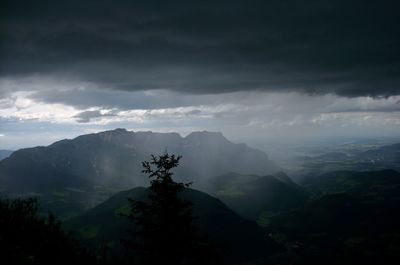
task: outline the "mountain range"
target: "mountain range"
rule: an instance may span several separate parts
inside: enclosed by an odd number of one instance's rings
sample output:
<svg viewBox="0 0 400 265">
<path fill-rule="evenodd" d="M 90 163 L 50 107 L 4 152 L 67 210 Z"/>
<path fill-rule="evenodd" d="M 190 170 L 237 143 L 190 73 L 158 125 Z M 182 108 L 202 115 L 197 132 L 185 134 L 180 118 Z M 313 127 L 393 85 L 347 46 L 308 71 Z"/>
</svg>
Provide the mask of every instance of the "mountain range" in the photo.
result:
<svg viewBox="0 0 400 265">
<path fill-rule="evenodd" d="M 131 132 L 124 129 L 115 130 L 92 134 L 83 135 L 70 140 L 62 140 L 45 147 L 26 148 L 13 152 L 11 156 L 0 162 L 0 186 L 3 193 L 13 196 L 28 195 L 38 196 L 41 200 L 44 208 L 68 216 L 93 206 L 104 200 L 117 191 L 124 190 L 138 186 L 147 186 L 149 182 L 146 176 L 141 173 L 142 168 L 141 162 L 150 159 L 150 154 L 160 154 L 166 151 L 182 156 L 181 162 L 175 173 L 176 180 L 199 183 L 203 180 L 232 171 L 244 174 L 258 174 L 263 175 L 276 172 L 281 169 L 263 152 L 249 147 L 244 144 L 235 144 L 226 139 L 221 133 L 209 132 L 194 132 L 185 137 L 175 133 Z"/>
</svg>

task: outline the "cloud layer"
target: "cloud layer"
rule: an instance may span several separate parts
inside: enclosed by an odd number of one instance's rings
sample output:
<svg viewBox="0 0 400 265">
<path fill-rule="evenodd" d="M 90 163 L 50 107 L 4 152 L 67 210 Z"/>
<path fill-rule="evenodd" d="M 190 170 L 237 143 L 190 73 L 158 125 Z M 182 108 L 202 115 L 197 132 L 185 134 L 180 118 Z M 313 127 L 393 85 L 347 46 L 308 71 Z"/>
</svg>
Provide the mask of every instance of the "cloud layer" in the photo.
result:
<svg viewBox="0 0 400 265">
<path fill-rule="evenodd" d="M 321 94 L 332 93 L 347 97 L 370 96 L 388 96 L 400 94 L 400 29 L 399 2 L 387 0 L 378 1 L 366 0 L 347 1 L 343 0 L 317 1 L 305 0 L 239 1 L 235 0 L 209 1 L 113 1 L 109 0 L 95 1 L 6 1 L 1 6 L 0 78 L 4 80 L 37 77 L 88 85 L 98 89 L 136 91 L 159 89 L 173 90 L 186 94 L 211 94 L 240 91 L 266 91 L 279 92 L 294 91 L 311 94 Z"/>
</svg>

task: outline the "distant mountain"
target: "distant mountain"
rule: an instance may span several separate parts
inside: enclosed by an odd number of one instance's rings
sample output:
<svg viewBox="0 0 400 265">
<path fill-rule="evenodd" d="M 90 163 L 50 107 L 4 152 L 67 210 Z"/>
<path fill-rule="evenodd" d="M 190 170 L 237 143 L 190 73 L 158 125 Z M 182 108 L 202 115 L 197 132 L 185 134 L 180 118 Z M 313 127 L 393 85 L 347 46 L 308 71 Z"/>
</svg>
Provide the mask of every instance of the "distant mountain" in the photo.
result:
<svg viewBox="0 0 400 265">
<path fill-rule="evenodd" d="M 183 192 L 181 196 L 193 204 L 193 213 L 196 218 L 195 223 L 203 237 L 210 242 L 227 261 L 238 263 L 250 260 L 254 260 L 262 256 L 266 256 L 277 251 L 278 247 L 267 235 L 263 235 L 258 229 L 256 223 L 244 219 L 240 217 L 228 208 L 219 200 L 199 191 L 190 189 Z M 120 239 L 125 239 L 129 238 L 128 229 L 134 229 L 134 224 L 125 217 L 121 216 L 121 213 L 129 213 L 129 207 L 127 198 L 131 198 L 135 200 L 146 201 L 149 193 L 149 189 L 139 187 L 126 191 L 120 192 L 113 196 L 108 200 L 83 214 L 70 220 L 65 223 L 65 227 L 75 232 L 86 244 L 95 248 L 105 244 L 111 248 L 111 253 L 121 253 Z"/>
<path fill-rule="evenodd" d="M 386 170 L 361 172 L 349 171 L 338 171 L 325 174 L 309 179 L 307 183 L 308 189 L 318 195 L 320 195 L 344 192 L 365 200 L 372 202 L 373 201 L 388 199 L 393 200 L 400 200 L 400 173 L 394 170 L 388 169 Z"/>
<path fill-rule="evenodd" d="M 266 222 L 270 215 L 278 212 L 287 210 L 301 206 L 308 200 L 308 193 L 292 181 L 285 173 L 281 172 L 274 175 L 269 175 L 261 177 L 254 175 L 243 175 L 235 173 L 225 174 L 208 180 L 204 187 L 204 189 L 221 200 L 229 207 L 241 215 L 247 218 L 258 221 L 262 223 Z"/>
<path fill-rule="evenodd" d="M 0 161 L 10 156 L 13 152 L 14 151 L 8 150 L 0 150 Z"/>
<path fill-rule="evenodd" d="M 71 140 L 62 140 L 45 147 L 39 147 L 23 149 L 16 151 L 9 157 L 0 162 L 0 186 L 3 192 L 13 195 L 27 194 L 39 196 L 44 202 L 44 207 L 54 210 L 65 207 L 71 213 L 94 205 L 108 197 L 113 192 L 137 186 L 144 186 L 148 184 L 148 178 L 141 173 L 141 162 L 150 158 L 150 154 L 159 154 L 165 151 L 183 156 L 175 175 L 177 180 L 192 181 L 197 182 L 202 179 L 232 171 L 247 174 L 267 174 L 280 170 L 268 157 L 265 153 L 242 144 L 235 144 L 227 140 L 221 133 L 205 132 L 195 132 L 183 137 L 176 133 L 130 132 L 123 128 L 99 133 L 83 135 Z M 68 205 L 72 202 L 74 206 Z"/>
</svg>

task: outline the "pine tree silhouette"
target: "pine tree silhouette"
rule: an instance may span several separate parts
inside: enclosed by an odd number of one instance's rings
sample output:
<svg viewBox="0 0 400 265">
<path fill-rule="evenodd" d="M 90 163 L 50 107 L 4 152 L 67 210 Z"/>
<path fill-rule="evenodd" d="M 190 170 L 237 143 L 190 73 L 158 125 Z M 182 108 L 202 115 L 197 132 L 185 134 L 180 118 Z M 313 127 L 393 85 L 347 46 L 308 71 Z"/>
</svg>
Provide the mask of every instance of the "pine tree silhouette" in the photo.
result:
<svg viewBox="0 0 400 265">
<path fill-rule="evenodd" d="M 189 187 L 192 183 L 178 183 L 173 180 L 171 170 L 179 165 L 180 156 L 171 155 L 165 153 L 157 157 L 152 154 L 150 162 L 146 161 L 142 163 L 144 169 L 141 171 L 149 175 L 150 180 L 151 178 L 150 194 L 147 202 L 138 201 L 129 199 L 132 210 L 128 217 L 136 223 L 137 229 L 133 232 L 134 240 L 124 241 L 125 245 L 134 250 L 140 258 L 140 263 L 152 265 L 165 264 L 173 265 L 188 264 L 216 264 L 216 257 L 211 249 L 199 235 L 193 223 L 194 219 L 192 212 L 192 204 L 179 196 L 180 193 Z"/>
</svg>

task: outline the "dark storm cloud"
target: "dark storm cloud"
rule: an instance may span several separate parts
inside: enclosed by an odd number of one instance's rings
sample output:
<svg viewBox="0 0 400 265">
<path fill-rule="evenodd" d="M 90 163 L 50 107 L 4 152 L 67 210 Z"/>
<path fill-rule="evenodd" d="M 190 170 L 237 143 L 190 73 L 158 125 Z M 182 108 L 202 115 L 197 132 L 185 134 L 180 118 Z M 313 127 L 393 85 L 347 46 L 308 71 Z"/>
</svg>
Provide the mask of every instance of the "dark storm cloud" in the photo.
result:
<svg viewBox="0 0 400 265">
<path fill-rule="evenodd" d="M 102 89 L 136 90 L 167 89 L 196 94 L 217 93 L 246 90 L 285 91 L 299 91 L 312 94 L 331 93 L 346 96 L 387 96 L 400 94 L 400 20 L 397 13 L 400 5 L 397 1 L 292 0 L 256 1 L 146 1 L 3 1 L 1 14 L 0 73 L 2 77 L 11 78 L 38 75 L 89 82 Z"/>
</svg>

